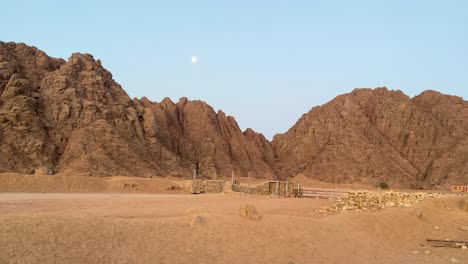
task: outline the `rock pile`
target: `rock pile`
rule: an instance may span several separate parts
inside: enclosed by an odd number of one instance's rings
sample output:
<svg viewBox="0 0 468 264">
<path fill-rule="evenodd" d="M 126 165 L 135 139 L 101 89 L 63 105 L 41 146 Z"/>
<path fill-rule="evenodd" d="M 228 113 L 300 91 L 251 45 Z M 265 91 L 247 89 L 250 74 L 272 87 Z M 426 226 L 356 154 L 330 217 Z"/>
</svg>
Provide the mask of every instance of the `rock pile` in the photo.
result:
<svg viewBox="0 0 468 264">
<path fill-rule="evenodd" d="M 386 192 L 353 191 L 347 193 L 346 197 L 337 199 L 337 203 L 332 206 L 320 209 L 320 211 L 331 211 L 356 210 L 369 210 L 382 209 L 386 207 L 409 207 L 420 202 L 428 198 L 433 198 L 441 196 L 442 194 L 427 193 L 421 192 L 406 193 L 390 191 Z"/>
</svg>

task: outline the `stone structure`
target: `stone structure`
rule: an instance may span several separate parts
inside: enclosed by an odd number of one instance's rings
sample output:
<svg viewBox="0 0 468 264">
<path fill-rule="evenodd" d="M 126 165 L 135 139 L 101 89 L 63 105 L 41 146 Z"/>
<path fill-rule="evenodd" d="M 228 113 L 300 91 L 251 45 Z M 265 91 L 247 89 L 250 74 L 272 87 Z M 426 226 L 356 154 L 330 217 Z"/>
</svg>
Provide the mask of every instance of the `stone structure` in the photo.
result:
<svg viewBox="0 0 468 264">
<path fill-rule="evenodd" d="M 271 195 L 286 196 L 294 194 L 294 184 L 289 182 L 275 181 L 268 181 L 249 188 L 249 186 L 237 184 L 231 184 L 230 182 L 221 180 L 192 180 L 188 182 L 188 186 L 189 192 L 193 194 L 208 193 L 213 193 L 232 192 L 255 195 Z"/>
<path fill-rule="evenodd" d="M 284 196 L 293 195 L 294 191 L 294 184 L 289 182 L 281 181 L 267 181 L 260 184 L 249 188 L 249 186 L 236 184 L 232 185 L 231 189 L 235 192 L 257 195 L 273 195 Z"/>
<path fill-rule="evenodd" d="M 413 192 L 406 193 L 390 191 L 386 192 L 357 191 L 351 191 L 343 198 L 336 199 L 337 202 L 332 206 L 322 208 L 321 211 L 331 211 L 354 210 L 367 210 L 382 209 L 386 207 L 408 207 L 428 198 L 436 198 L 446 195 L 439 193 Z"/>
<path fill-rule="evenodd" d="M 208 193 L 220 193 L 224 192 L 225 186 L 227 182 L 223 180 L 191 180 L 189 181 L 188 182 L 188 186 L 189 192 L 193 194 Z"/>
</svg>

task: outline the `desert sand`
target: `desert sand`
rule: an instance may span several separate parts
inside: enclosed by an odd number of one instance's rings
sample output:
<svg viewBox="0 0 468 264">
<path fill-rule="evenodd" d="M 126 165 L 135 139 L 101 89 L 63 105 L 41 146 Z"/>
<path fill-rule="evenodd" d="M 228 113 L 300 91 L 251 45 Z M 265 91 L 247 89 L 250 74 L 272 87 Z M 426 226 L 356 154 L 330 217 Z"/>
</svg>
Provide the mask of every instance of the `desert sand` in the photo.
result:
<svg viewBox="0 0 468 264">
<path fill-rule="evenodd" d="M 433 248 L 425 242 L 427 238 L 439 239 L 468 240 L 468 231 L 462 230 L 468 226 L 468 213 L 461 209 L 462 197 L 433 198 L 408 208 L 390 208 L 372 211 L 346 211 L 339 213 L 319 213 L 318 208 L 331 204 L 328 199 L 290 198 L 220 194 L 189 195 L 180 190 L 168 194 L 166 189 L 175 183 L 170 179 L 156 179 L 160 184 L 153 183 L 153 190 L 161 189 L 164 193 L 0 193 L 0 263 L 291 263 L 455 263 L 468 263 L 468 250 L 449 248 Z M 253 204 L 262 217 L 257 222 L 239 216 L 239 207 L 243 204 Z M 112 182 L 125 180 L 125 178 L 106 179 Z M 185 213 L 190 208 L 197 208 L 192 213 Z M 422 217 L 416 216 L 415 211 L 422 212 Z M 50 187 L 41 187 L 51 191 Z"/>
</svg>

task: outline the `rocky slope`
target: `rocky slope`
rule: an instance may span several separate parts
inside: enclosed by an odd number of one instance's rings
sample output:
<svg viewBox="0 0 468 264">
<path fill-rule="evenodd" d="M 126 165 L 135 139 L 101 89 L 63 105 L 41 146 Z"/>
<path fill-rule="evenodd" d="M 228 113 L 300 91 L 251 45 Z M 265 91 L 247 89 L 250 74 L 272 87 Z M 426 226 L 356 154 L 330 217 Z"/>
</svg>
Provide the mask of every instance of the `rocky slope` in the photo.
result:
<svg viewBox="0 0 468 264">
<path fill-rule="evenodd" d="M 424 187 L 449 184 L 468 184 L 468 103 L 461 98 L 428 91 L 411 99 L 399 91 L 390 91 L 385 88 L 374 89 L 356 89 L 352 93 L 339 96 L 325 105 L 314 108 L 300 119 L 286 134 L 277 135 L 271 143 L 262 135 L 250 129 L 241 131 L 235 119 L 220 111 L 216 112 L 206 103 L 182 98 L 176 103 L 167 98 L 158 103 L 144 98 L 132 100 L 99 61 L 88 54 L 75 53 L 66 61 L 49 57 L 38 49 L 21 44 L 0 42 L 0 172 L 45 173 L 51 171 L 95 176 L 112 175 L 129 175 L 138 176 L 169 175 L 190 176 L 195 169 L 199 175 L 211 178 L 234 175 L 270 178 L 286 178 L 301 173 L 316 179 L 332 182 L 361 182 L 374 184 L 384 180 L 394 186 L 411 187 Z"/>
<path fill-rule="evenodd" d="M 262 135 L 249 130 L 244 134 L 233 117 L 227 116 L 221 111 L 215 112 L 212 107 L 202 101 L 190 101 L 186 98 L 181 98 L 176 104 L 167 97 L 159 103 L 152 102 L 145 97 L 140 100 L 133 99 L 142 123 L 142 131 L 149 146 L 156 143 L 162 144 L 166 149 L 175 154 L 188 164 L 191 171 L 196 170 L 201 174 L 214 178 L 221 176 L 230 176 L 233 172 L 239 176 L 247 176 L 249 171 L 253 177 L 275 178 L 275 174 L 272 169 L 267 163 L 271 158 L 263 147 L 268 149 L 272 154 L 271 146 Z M 265 143 L 261 145 L 258 141 Z"/>
<path fill-rule="evenodd" d="M 277 157 L 276 171 L 285 176 L 301 173 L 313 178 L 334 182 L 350 182 L 359 181 L 371 183 L 382 181 L 389 182 L 391 186 L 414 187 L 425 187 L 443 184 L 468 184 L 468 127 L 466 126 L 468 118 L 468 102 L 458 97 L 445 95 L 432 91 L 427 91 L 412 99 L 398 91 L 390 91 L 384 87 L 377 89 L 356 89 L 351 93 L 339 96 L 325 105 L 313 108 L 310 112 L 302 116 L 296 124 L 286 133 L 275 137 L 272 144 Z"/>
<path fill-rule="evenodd" d="M 0 170 L 30 173 L 45 166 L 48 170 L 37 170 L 42 173 L 49 170 L 79 174 L 100 175 L 136 175 L 140 176 L 163 175 L 191 175 L 196 168 L 199 174 L 210 177 L 235 174 L 245 176 L 250 170 L 255 177 L 275 177 L 274 171 L 264 161 L 263 148 L 268 145 L 256 146 L 258 140 L 266 141 L 261 135 L 253 132 L 244 136 L 233 117 L 215 111 L 204 102 L 192 101 L 182 98 L 176 105 L 167 99 L 158 104 L 145 99 L 131 100 L 122 88 L 113 80 L 110 72 L 103 68 L 100 61 L 87 54 L 74 53 L 67 61 L 51 58 L 38 49 L 21 44 L 0 42 L 0 141 Z"/>
</svg>

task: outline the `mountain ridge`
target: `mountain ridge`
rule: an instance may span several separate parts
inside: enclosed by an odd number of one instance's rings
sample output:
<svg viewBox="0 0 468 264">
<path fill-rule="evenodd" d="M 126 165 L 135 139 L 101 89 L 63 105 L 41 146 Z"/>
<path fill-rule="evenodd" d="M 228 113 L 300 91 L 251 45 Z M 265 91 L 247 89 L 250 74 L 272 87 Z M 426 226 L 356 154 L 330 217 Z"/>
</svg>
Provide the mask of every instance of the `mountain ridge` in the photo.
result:
<svg viewBox="0 0 468 264">
<path fill-rule="evenodd" d="M 384 181 L 394 186 L 417 188 L 451 184 L 467 184 L 468 178 L 468 102 L 462 98 L 428 90 L 412 98 L 399 91 L 380 87 L 355 89 L 307 112 L 285 133 L 275 135 L 271 141 L 249 127 L 242 131 L 234 117 L 225 114 L 221 109 L 217 111 L 203 101 L 182 97 L 176 103 L 166 96 L 159 102 L 154 102 L 145 97 L 131 99 L 121 86 L 115 82 L 111 73 L 102 67 L 101 61 L 86 53 L 73 53 L 67 61 L 50 57 L 36 48 L 21 44 L 0 42 L 0 163 L 0 170 L 32 174 L 36 168 L 46 167 L 60 173 L 70 173 L 94 176 L 127 175 L 147 177 L 161 175 L 190 176 L 195 172 L 202 177 L 215 178 L 237 175 L 273 179 L 285 179 L 300 173 L 312 178 L 330 182 L 359 182 L 375 184 Z"/>
</svg>

